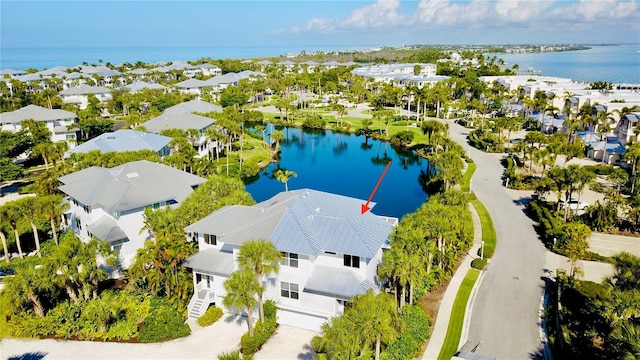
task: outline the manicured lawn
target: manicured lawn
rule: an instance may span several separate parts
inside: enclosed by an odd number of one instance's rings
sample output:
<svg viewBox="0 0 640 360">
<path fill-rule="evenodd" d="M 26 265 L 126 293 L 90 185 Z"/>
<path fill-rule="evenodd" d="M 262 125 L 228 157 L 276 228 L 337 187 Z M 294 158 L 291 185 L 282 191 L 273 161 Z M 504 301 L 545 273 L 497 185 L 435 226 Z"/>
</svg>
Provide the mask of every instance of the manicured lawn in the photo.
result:
<svg viewBox="0 0 640 360">
<path fill-rule="evenodd" d="M 467 273 L 459 289 L 454 302 L 445 340 L 442 348 L 438 357 L 438 360 L 449 360 L 457 352 L 463 325 L 468 300 L 474 285 L 480 273 L 479 270 L 471 268 Z"/>
<path fill-rule="evenodd" d="M 484 255 L 483 253 L 485 259 L 492 257 L 495 250 L 496 244 L 496 234 L 491 217 L 487 210 L 479 200 L 475 199 L 471 201 L 471 202 L 475 208 L 480 218 L 482 227 L 482 239 L 484 242 Z"/>
<path fill-rule="evenodd" d="M 470 192 L 470 186 L 471 178 L 474 173 L 476 169 L 476 164 L 474 163 L 467 163 L 467 168 L 463 176 L 461 187 L 462 192 Z"/>
</svg>

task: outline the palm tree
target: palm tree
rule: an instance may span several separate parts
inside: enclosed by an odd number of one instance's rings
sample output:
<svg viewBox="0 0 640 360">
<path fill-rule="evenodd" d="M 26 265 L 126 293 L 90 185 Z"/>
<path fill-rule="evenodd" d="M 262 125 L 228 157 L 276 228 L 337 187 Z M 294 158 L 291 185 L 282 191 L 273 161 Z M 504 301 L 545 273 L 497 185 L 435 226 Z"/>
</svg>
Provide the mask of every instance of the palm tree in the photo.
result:
<svg viewBox="0 0 640 360">
<path fill-rule="evenodd" d="M 58 225 L 62 215 L 69 207 L 69 203 L 63 200 L 62 196 L 56 195 L 45 195 L 37 199 L 38 204 L 39 212 L 50 220 L 50 222 L 53 238 L 56 244 L 58 244 L 58 237 L 57 233 Z"/>
<path fill-rule="evenodd" d="M 38 231 L 36 224 L 36 219 L 40 216 L 37 201 L 35 197 L 26 197 L 16 201 L 16 205 L 17 209 L 23 217 L 27 219 L 31 226 L 38 256 L 38 257 L 42 257 L 40 250 L 40 243 Z"/>
<path fill-rule="evenodd" d="M 283 132 L 278 130 L 275 130 L 269 135 L 272 140 L 275 141 L 275 148 L 276 152 L 277 152 L 281 151 L 279 150 L 280 146 L 279 147 L 280 142 L 284 140 L 285 138 L 285 136 Z"/>
<path fill-rule="evenodd" d="M 5 216 L 9 223 L 14 233 L 15 238 L 19 256 L 22 260 L 24 257 L 20 239 L 19 226 L 19 222 L 22 217 L 22 215 L 17 206 L 15 202 L 6 203 L 3 207 Z"/>
<path fill-rule="evenodd" d="M 383 293 L 376 295 L 370 290 L 362 295 L 357 295 L 352 301 L 354 305 L 353 308 L 346 312 L 346 316 L 354 323 L 357 330 L 361 332 L 366 344 L 375 343 L 375 359 L 378 360 L 380 356 L 381 346 L 383 342 L 387 344 L 395 340 L 398 336 L 404 325 L 400 320 L 389 294 Z"/>
<path fill-rule="evenodd" d="M 5 219 L 7 219 L 8 218 L 6 213 L 7 209 L 5 207 L 1 206 L 0 207 L 0 239 L 2 242 L 6 262 L 10 262 L 7 239 L 6 236 L 4 228 L 5 223 L 4 225 Z"/>
<path fill-rule="evenodd" d="M 271 273 L 279 273 L 279 262 L 282 257 L 282 255 L 272 242 L 264 239 L 258 239 L 256 240 L 251 240 L 243 244 L 240 248 L 237 260 L 240 268 L 250 270 L 255 273 L 259 285 L 264 286 L 263 276 L 267 276 Z M 263 291 L 258 291 L 259 317 L 261 321 L 264 321 Z"/>
<path fill-rule="evenodd" d="M 285 184 L 285 190 L 287 193 L 288 189 L 288 182 L 291 176 L 296 177 L 297 177 L 297 173 L 293 171 L 281 169 L 277 169 L 274 173 L 275 178 L 279 181 Z"/>
<path fill-rule="evenodd" d="M 227 307 L 239 309 L 246 308 L 247 316 L 247 322 L 249 335 L 253 337 L 253 309 L 259 302 L 255 299 L 256 295 L 264 291 L 264 287 L 259 284 L 255 274 L 251 271 L 246 269 L 236 271 L 231 274 L 231 277 L 224 282 L 224 288 L 226 292 L 226 296 L 223 299 L 223 305 Z"/>
<path fill-rule="evenodd" d="M 32 154 L 35 156 L 41 156 L 45 163 L 45 168 L 49 170 L 49 159 L 54 155 L 55 149 L 53 143 L 49 142 L 43 142 L 36 145 L 32 148 Z"/>
</svg>

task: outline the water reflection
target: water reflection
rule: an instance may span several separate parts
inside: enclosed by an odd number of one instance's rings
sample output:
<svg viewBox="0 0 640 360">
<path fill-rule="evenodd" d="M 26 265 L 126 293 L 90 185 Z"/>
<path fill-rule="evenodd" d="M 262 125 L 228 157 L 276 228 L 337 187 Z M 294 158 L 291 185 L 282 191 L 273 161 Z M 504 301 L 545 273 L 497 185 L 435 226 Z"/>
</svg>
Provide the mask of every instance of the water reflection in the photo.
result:
<svg viewBox="0 0 640 360">
<path fill-rule="evenodd" d="M 289 189 L 310 188 L 363 199 L 367 199 L 386 165 L 391 160 L 392 165 L 381 184 L 372 201 L 378 203 L 372 211 L 377 214 L 400 217 L 405 214 L 416 210 L 426 199 L 425 177 L 432 173 L 428 161 L 417 156 L 414 152 L 393 146 L 389 143 L 351 134 L 334 133 L 330 131 L 305 131 L 295 128 L 284 128 L 285 140 L 281 142 L 282 151 L 278 161 L 271 164 L 257 176 L 245 182 L 248 190 L 256 201 L 263 201 L 282 191 L 284 187 L 282 183 L 273 178 L 273 171 L 279 168 L 294 171 L 299 175 L 288 182 Z M 274 130 L 272 125 L 267 128 L 267 134 Z"/>
</svg>

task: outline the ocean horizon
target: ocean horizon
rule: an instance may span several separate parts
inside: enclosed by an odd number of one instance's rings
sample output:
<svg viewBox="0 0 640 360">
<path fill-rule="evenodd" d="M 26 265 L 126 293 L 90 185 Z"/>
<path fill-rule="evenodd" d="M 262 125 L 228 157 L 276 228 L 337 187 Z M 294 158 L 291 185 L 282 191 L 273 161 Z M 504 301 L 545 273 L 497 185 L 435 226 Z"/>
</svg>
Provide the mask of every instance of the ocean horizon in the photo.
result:
<svg viewBox="0 0 640 360">
<path fill-rule="evenodd" d="M 281 45 L 267 46 L 225 46 L 185 47 L 42 47 L 38 48 L 0 47 L 0 69 L 18 69 L 25 70 L 31 68 L 41 70 L 58 66 L 75 67 L 83 63 L 96 64 L 100 62 L 115 64 L 125 62 L 134 63 L 138 61 L 149 63 L 181 60 L 186 61 L 204 58 L 218 59 L 275 57 L 290 54 L 297 54 L 301 52 L 363 51 L 381 47 L 379 45 L 344 45 L 334 46 L 320 45 L 298 46 Z M 540 71 L 542 75 L 569 78 L 575 81 L 607 81 L 613 83 L 640 83 L 640 44 L 624 44 L 603 46 L 591 45 L 591 49 L 585 50 L 554 52 L 514 54 L 493 54 L 505 61 L 508 66 L 518 64 L 521 70 L 529 68 Z"/>
</svg>

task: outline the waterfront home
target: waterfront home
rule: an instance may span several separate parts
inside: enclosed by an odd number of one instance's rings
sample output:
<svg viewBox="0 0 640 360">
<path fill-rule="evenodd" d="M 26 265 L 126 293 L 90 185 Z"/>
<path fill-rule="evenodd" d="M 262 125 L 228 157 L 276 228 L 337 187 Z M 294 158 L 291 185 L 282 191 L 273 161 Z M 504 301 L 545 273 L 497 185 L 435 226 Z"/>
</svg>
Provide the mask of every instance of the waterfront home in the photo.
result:
<svg viewBox="0 0 640 360">
<path fill-rule="evenodd" d="M 266 274 L 265 279 L 266 290 L 263 298 L 275 301 L 278 308 L 278 323 L 318 331 L 322 324 L 332 317 L 342 314 L 346 302 L 352 297 L 372 289 L 377 292 L 381 285 L 377 275 L 377 268 L 381 261 L 383 250 L 389 243 L 389 236 L 398 219 L 381 217 L 369 212 L 361 215 L 361 205 L 366 201 L 340 195 L 309 189 L 302 189 L 280 193 L 269 199 L 252 206 L 229 205 L 190 225 L 185 230 L 189 241 L 197 241 L 200 251 L 185 261 L 185 266 L 193 270 L 194 294 L 188 306 L 189 317 L 201 316 L 211 304 L 222 307 L 222 300 L 226 294 L 223 284 L 238 267 L 236 260 L 240 247 L 247 241 L 261 238 L 269 240 L 283 253 L 278 274 Z"/>
<path fill-rule="evenodd" d="M 169 144 L 172 138 L 152 133 L 148 133 L 129 129 L 121 129 L 114 132 L 108 132 L 81 144 L 68 151 L 65 155 L 65 159 L 74 154 L 87 153 L 91 151 L 110 152 L 122 152 L 131 151 L 150 150 L 156 152 L 161 157 L 170 155 Z"/>
<path fill-rule="evenodd" d="M 14 111 L 0 113 L 0 123 L 2 131 L 17 132 L 22 129 L 22 121 L 29 119 L 43 122 L 51 133 L 51 142 L 67 141 L 70 148 L 74 147 L 76 143 L 77 137 L 75 125 L 78 117 L 75 113 L 69 111 L 58 109 L 50 109 L 35 105 L 29 105 Z"/>
<path fill-rule="evenodd" d="M 98 100 L 102 103 L 105 103 L 112 98 L 110 89 L 99 86 L 92 86 L 85 84 L 81 84 L 64 90 L 59 93 L 64 103 L 77 105 L 81 109 L 86 109 L 88 102 L 88 96 L 91 94 L 95 95 Z"/>
<path fill-rule="evenodd" d="M 640 133 L 638 131 L 638 123 L 640 120 L 640 112 L 634 112 L 625 114 L 621 118 L 618 127 L 618 137 L 621 142 L 626 143 L 632 141 L 638 141 Z"/>
<path fill-rule="evenodd" d="M 166 109 L 160 116 L 153 118 L 142 124 L 146 131 L 153 133 L 159 133 L 163 130 L 170 129 L 178 129 L 186 131 L 193 129 L 198 131 L 198 136 L 192 140 L 192 144 L 197 151 L 200 158 L 206 156 L 216 147 L 222 146 L 216 142 L 212 142 L 207 139 L 206 130 L 214 126 L 215 120 L 212 118 L 196 114 L 194 113 L 200 113 L 204 114 L 212 112 L 222 112 L 222 107 L 199 100 L 192 100 L 192 101 L 181 103 Z"/>
<path fill-rule="evenodd" d="M 623 142 L 616 135 L 604 134 L 601 135 L 592 131 L 578 131 L 577 135 L 585 144 L 587 151 L 587 157 L 591 158 L 597 161 L 601 161 L 606 164 L 612 164 L 619 165 L 622 158 L 626 150 Z"/>
<path fill-rule="evenodd" d="M 210 86 L 206 81 L 191 78 L 180 82 L 175 85 L 177 89 L 181 94 L 185 94 L 201 96 L 201 89 Z"/>
<path fill-rule="evenodd" d="M 23 70 L 9 69 L 2 69 L 4 70 L 0 70 L 0 77 L 4 77 L 7 76 L 13 78 L 24 75 L 27 73 Z"/>
<path fill-rule="evenodd" d="M 78 72 L 72 72 L 62 77 L 62 80 L 63 90 L 75 87 L 87 83 L 87 78 L 89 78 L 89 75 Z"/>
<path fill-rule="evenodd" d="M 421 88 L 425 86 L 430 86 L 435 83 L 450 78 L 447 76 L 436 75 L 436 64 L 412 63 L 404 63 L 402 64 L 385 64 L 370 66 L 365 66 L 353 69 L 352 74 L 366 78 L 371 83 L 381 82 L 403 87 L 411 85 Z"/>
<path fill-rule="evenodd" d="M 118 254 L 122 268 L 127 268 L 135 256 L 138 249 L 142 248 L 150 235 L 147 231 L 142 231 L 144 224 L 143 210 L 148 207 L 154 209 L 166 206 L 176 207 L 189 196 L 195 188 L 207 180 L 163 164 L 142 160 L 124 164 L 115 168 L 92 167 L 58 178 L 62 185 L 58 189 L 66 194 L 70 206 L 64 215 L 66 226 L 85 242 L 94 237 L 109 244 Z"/>
</svg>

